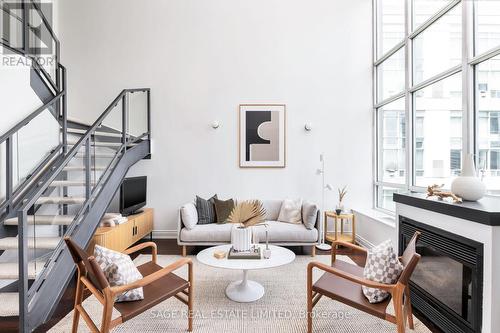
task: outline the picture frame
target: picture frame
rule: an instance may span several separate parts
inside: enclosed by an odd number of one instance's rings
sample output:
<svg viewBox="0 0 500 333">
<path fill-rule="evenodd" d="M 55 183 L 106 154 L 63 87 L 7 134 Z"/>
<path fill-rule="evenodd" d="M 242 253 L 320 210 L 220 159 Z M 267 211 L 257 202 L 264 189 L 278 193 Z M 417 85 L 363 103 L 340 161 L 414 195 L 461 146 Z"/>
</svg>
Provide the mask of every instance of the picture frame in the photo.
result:
<svg viewBox="0 0 500 333">
<path fill-rule="evenodd" d="M 286 168 L 286 104 L 239 104 L 239 129 L 238 133 L 239 141 L 239 164 L 240 168 Z"/>
</svg>

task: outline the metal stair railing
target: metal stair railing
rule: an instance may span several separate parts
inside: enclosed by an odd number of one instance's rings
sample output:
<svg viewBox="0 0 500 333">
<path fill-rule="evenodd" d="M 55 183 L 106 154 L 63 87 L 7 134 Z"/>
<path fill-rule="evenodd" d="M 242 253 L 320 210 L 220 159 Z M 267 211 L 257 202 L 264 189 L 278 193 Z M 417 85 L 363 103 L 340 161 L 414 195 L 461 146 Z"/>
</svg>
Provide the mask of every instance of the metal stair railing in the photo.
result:
<svg viewBox="0 0 500 333">
<path fill-rule="evenodd" d="M 113 171 L 113 166 L 119 157 L 124 155 L 132 144 L 146 139 L 150 145 L 151 126 L 150 116 L 151 108 L 150 89 L 145 87 L 140 89 L 124 89 L 63 158 L 49 173 L 43 184 L 39 184 L 36 190 L 23 204 L 17 211 L 18 223 L 19 296 L 19 326 L 21 332 L 30 331 L 27 315 L 31 309 L 29 305 L 43 284 L 54 264 L 65 249 L 65 245 L 62 239 L 43 268 L 40 274 L 29 288 L 28 283 L 28 224 L 28 212 L 45 192 L 49 186 L 77 155 L 81 148 L 85 149 L 84 155 L 85 183 L 85 201 L 64 234 L 70 237 L 80 226 L 80 222 L 91 210 L 93 201 L 97 196 L 105 183 L 107 178 Z M 121 104 L 121 143 L 111 161 L 107 166 L 100 179 L 91 187 L 91 160 L 92 156 L 91 149 L 92 139 L 99 128 L 120 102 Z M 146 128 L 143 134 L 135 136 L 130 135 L 129 122 L 129 96 L 135 93 L 146 93 Z"/>
<path fill-rule="evenodd" d="M 0 136 L 0 146 L 5 145 L 5 177 L 6 181 L 5 188 L 5 200 L 0 202 L 0 219 L 10 216 L 15 210 L 21 197 L 35 187 L 44 168 L 59 155 L 65 154 L 67 147 L 67 122 L 66 99 L 66 70 L 64 66 L 59 65 L 60 69 L 62 89 L 51 100 L 34 111 L 6 132 Z M 30 173 L 21 182 L 18 186 L 14 186 L 13 182 L 14 160 L 14 154 L 16 150 L 14 147 L 14 140 L 20 145 L 18 133 L 31 123 L 41 117 L 48 110 L 53 108 L 57 109 L 58 119 L 60 126 L 58 133 L 60 137 L 57 145 L 52 147 L 46 147 L 48 150 L 43 159 L 30 166 Z M 17 164 L 21 163 L 18 159 Z"/>
</svg>

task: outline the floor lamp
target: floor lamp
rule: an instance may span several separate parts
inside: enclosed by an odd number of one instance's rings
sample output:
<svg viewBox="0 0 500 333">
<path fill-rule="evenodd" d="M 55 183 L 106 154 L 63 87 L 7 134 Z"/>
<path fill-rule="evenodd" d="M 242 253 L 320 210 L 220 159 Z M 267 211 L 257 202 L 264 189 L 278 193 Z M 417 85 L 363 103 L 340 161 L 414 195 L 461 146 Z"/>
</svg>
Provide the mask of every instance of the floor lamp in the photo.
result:
<svg viewBox="0 0 500 333">
<path fill-rule="evenodd" d="M 325 206 L 325 191 L 334 189 L 330 184 L 325 184 L 325 160 L 323 152 L 320 156 L 321 168 L 317 170 L 317 173 L 321 175 L 322 177 L 322 217 L 320 217 L 322 221 L 320 225 L 320 231 L 319 229 L 320 235 L 319 244 L 315 245 L 317 249 L 327 251 L 331 250 L 331 246 L 329 244 L 325 243 L 325 239 L 326 221 L 324 218 Z"/>
</svg>

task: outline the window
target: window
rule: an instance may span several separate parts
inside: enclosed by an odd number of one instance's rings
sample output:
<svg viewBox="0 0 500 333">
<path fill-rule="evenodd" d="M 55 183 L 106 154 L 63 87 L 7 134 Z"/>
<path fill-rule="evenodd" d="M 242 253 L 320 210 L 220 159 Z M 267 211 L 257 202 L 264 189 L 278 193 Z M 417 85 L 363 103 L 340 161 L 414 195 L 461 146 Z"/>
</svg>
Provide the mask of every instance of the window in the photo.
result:
<svg viewBox="0 0 500 333">
<path fill-rule="evenodd" d="M 374 59 L 374 80 L 376 95 L 374 108 L 376 123 L 376 176 L 374 180 L 374 206 L 386 210 L 394 210 L 394 205 L 391 200 L 392 193 L 409 190 L 423 191 L 432 183 L 443 184 L 449 189 L 453 178 L 461 174 L 462 159 L 465 154 L 474 154 L 479 172 L 486 185 L 489 194 L 500 195 L 500 0 L 410 0 L 406 1 L 376 0 L 375 33 L 377 50 Z M 463 105 L 472 105 L 474 117 L 465 117 Z M 462 75 L 464 68 L 474 75 Z M 412 22 L 403 22 L 407 17 Z"/>
<path fill-rule="evenodd" d="M 415 168 L 422 171 L 415 178 L 415 185 L 425 187 L 431 184 L 444 184 L 449 188 L 451 184 L 452 176 L 456 175 L 457 167 L 453 168 L 451 156 L 456 157 L 457 151 L 460 155 L 462 144 L 462 114 L 460 110 L 462 101 L 461 96 L 456 96 L 450 92 L 455 91 L 461 84 L 461 74 L 456 74 L 421 89 L 420 94 L 416 95 L 414 101 L 414 107 L 421 120 L 415 120 L 415 148 L 419 147 L 419 141 L 433 143 L 421 148 L 419 159 L 415 158 Z M 417 161 L 421 165 L 416 165 Z"/>
<path fill-rule="evenodd" d="M 381 107 L 378 111 L 378 118 L 379 128 L 378 133 L 381 143 L 380 152 L 379 179 L 384 182 L 389 182 L 394 183 L 405 184 L 406 170 L 405 159 L 406 151 L 406 129 L 405 110 L 404 97 Z"/>
<path fill-rule="evenodd" d="M 478 166 L 488 191 L 493 192 L 500 190 L 500 162 L 499 158 L 500 146 L 500 100 L 494 94 L 484 94 L 482 90 L 485 84 L 491 91 L 496 91 L 500 90 L 500 55 L 489 59 L 478 64 L 475 69 L 476 81 L 479 82 L 476 86 L 477 131 L 478 136 L 476 145 L 480 153 Z"/>
<path fill-rule="evenodd" d="M 438 74 L 453 67 L 461 64 L 462 47 L 461 12 L 461 3 L 440 18 L 421 33 L 417 35 L 413 42 L 413 64 L 414 62 L 413 79 L 415 85 Z"/>
<path fill-rule="evenodd" d="M 401 49 L 382 62 L 377 68 L 377 75 L 378 79 L 377 90 L 377 100 L 380 101 L 404 92 L 405 84 L 405 65 L 404 48 Z"/>
<path fill-rule="evenodd" d="M 452 2 L 451 0 L 414 0 L 413 3 L 414 10 L 413 13 L 413 27 L 416 28 L 423 24 L 427 20 L 430 18 L 437 12 L 444 7 Z"/>
<path fill-rule="evenodd" d="M 475 1 L 475 19 L 476 23 L 475 40 L 475 51 L 477 55 L 485 52 L 500 45 L 500 1 L 496 0 L 481 0 L 479 1 Z"/>
<path fill-rule="evenodd" d="M 401 0 L 386 0 L 377 2 L 377 25 L 376 29 L 377 33 L 377 55 L 379 56 L 385 53 L 399 43 L 402 42 L 405 36 L 405 4 L 404 6 L 405 1 Z"/>
</svg>

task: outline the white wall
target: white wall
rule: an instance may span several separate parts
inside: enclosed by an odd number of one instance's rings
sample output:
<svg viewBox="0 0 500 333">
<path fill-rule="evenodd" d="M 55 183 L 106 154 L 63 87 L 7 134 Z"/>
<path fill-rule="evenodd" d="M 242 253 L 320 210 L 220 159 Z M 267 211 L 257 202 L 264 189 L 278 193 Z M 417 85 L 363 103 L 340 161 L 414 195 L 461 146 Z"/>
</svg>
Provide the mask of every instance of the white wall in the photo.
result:
<svg viewBox="0 0 500 333">
<path fill-rule="evenodd" d="M 152 87 L 153 160 L 140 162 L 130 173 L 149 176 L 148 206 L 156 208 L 154 229 L 168 231 L 176 229 L 177 208 L 183 203 L 192 200 L 196 194 L 207 196 L 217 193 L 221 198 L 274 198 L 299 197 L 321 201 L 321 178 L 314 172 L 319 166 L 319 154 L 324 150 L 328 162 L 326 178 L 333 186 L 350 185 L 346 204 L 351 207 L 371 206 L 371 0 L 344 1 L 336 0 L 218 0 L 206 1 L 184 0 L 155 1 L 59 0 L 59 28 L 62 45 L 62 61 L 68 68 L 70 116 L 92 122 L 122 89 L 128 87 Z M 240 103 L 285 103 L 287 107 L 287 167 L 283 169 L 242 169 L 238 168 L 237 137 L 237 108 Z M 327 197 L 330 209 L 335 205 L 336 193 L 331 191 Z M 313 132 L 307 133 L 302 128 L 307 121 L 314 125 Z M 223 125 L 216 131 L 209 126 L 214 119 Z"/>
</svg>

